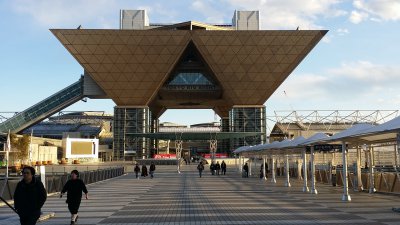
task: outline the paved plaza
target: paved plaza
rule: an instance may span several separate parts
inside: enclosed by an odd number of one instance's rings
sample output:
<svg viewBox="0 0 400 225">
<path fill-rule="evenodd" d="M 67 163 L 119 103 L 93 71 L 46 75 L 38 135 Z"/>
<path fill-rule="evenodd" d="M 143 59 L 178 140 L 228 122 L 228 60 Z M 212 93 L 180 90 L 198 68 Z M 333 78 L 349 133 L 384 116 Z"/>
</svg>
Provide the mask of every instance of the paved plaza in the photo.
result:
<svg viewBox="0 0 400 225">
<path fill-rule="evenodd" d="M 90 199 L 82 201 L 78 224 L 128 225 L 145 224 L 256 224 L 391 224 L 400 224 L 400 213 L 393 213 L 391 207 L 400 207 L 400 197 L 380 194 L 371 195 L 366 193 L 351 192 L 352 202 L 341 202 L 341 188 L 317 184 L 319 195 L 312 195 L 301 191 L 301 182 L 292 179 L 292 188 L 283 187 L 284 182 L 283 178 L 277 179 L 277 184 L 273 184 L 268 180 L 264 182 L 255 177 L 249 178 L 241 178 L 231 166 L 226 176 L 211 176 L 206 169 L 203 179 L 198 177 L 195 164 L 182 167 L 182 174 L 177 174 L 174 166 L 158 166 L 155 178 L 135 179 L 132 173 L 124 176 L 93 184 L 88 186 Z M 56 196 L 50 196 L 44 206 L 44 212 L 55 212 L 55 216 L 39 224 L 48 225 L 69 224 L 69 213 L 65 202 L 65 198 L 61 199 Z M 0 217 L 12 216 L 10 210 L 3 206 L 0 210 Z"/>
</svg>

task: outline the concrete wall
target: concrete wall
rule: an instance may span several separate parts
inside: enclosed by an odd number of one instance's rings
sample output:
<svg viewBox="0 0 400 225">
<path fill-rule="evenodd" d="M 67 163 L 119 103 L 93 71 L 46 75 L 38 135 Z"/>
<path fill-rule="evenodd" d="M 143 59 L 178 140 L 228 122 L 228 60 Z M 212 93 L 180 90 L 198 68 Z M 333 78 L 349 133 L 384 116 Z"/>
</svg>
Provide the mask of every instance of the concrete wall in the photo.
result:
<svg viewBox="0 0 400 225">
<path fill-rule="evenodd" d="M 236 27 L 236 30 L 259 30 L 260 28 L 260 15 L 259 11 L 235 11 L 234 15 L 232 19 L 232 25 Z"/>
<path fill-rule="evenodd" d="M 39 161 L 52 161 L 52 163 L 56 163 L 58 162 L 57 155 L 57 147 L 55 146 L 40 146 L 37 144 L 32 144 L 32 148 L 31 159 L 32 162 Z"/>
<path fill-rule="evenodd" d="M 132 30 L 130 29 L 138 30 L 142 30 L 147 26 L 149 26 L 149 19 L 147 15 L 146 10 L 121 10 L 120 13 L 120 29 L 125 29 Z"/>
</svg>

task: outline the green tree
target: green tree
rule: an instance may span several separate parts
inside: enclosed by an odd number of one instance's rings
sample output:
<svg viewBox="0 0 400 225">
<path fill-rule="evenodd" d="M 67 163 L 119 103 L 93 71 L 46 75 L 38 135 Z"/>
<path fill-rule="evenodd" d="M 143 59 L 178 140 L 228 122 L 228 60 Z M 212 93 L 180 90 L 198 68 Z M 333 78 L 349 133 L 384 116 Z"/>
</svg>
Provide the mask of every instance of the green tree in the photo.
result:
<svg viewBox="0 0 400 225">
<path fill-rule="evenodd" d="M 11 148 L 12 152 L 14 152 L 14 161 L 17 160 L 21 160 L 21 162 L 25 161 L 28 157 L 29 148 L 30 140 L 30 136 L 26 134 L 21 137 L 19 137 L 15 134 L 11 134 L 10 136 Z"/>
</svg>

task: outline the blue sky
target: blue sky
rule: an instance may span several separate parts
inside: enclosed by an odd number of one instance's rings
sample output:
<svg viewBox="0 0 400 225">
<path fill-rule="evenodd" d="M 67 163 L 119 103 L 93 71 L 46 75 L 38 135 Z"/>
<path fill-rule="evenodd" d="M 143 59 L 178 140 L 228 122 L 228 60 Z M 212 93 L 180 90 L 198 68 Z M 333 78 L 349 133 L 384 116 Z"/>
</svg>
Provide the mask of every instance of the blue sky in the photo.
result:
<svg viewBox="0 0 400 225">
<path fill-rule="evenodd" d="M 50 32 L 49 28 L 75 28 L 81 24 L 84 28 L 119 29 L 119 9 L 147 9 L 150 23 L 163 22 L 179 22 L 191 20 L 214 23 L 230 23 L 234 10 L 261 10 L 261 29 L 294 29 L 298 26 L 302 29 L 325 29 L 330 30 L 325 37 L 277 90 L 266 103 L 268 115 L 272 115 L 274 110 L 298 110 L 337 109 L 342 110 L 369 109 L 399 109 L 400 99 L 400 43 L 400 0 L 265 0 L 198 0 L 194 1 L 182 0 L 129 1 L 111 0 L 72 0 L 68 1 L 50 0 L 0 0 L 0 18 L 1 36 L 0 67 L 1 89 L 3 97 L 0 112 L 21 111 L 78 80 L 84 70 Z M 187 124 L 214 121 L 214 113 L 210 110 L 169 110 L 161 117 L 161 121 L 169 121 Z M 80 101 L 65 110 L 71 111 L 94 110 L 113 112 L 114 103 L 110 100 L 90 100 L 86 103 Z"/>
</svg>

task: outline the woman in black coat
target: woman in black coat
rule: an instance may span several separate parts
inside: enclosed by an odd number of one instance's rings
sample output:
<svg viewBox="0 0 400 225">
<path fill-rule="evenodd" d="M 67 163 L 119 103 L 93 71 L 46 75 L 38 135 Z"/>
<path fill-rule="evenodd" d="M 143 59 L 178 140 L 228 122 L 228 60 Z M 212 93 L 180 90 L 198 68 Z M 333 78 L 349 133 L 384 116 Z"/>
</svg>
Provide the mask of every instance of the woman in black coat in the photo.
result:
<svg viewBox="0 0 400 225">
<path fill-rule="evenodd" d="M 79 173 L 76 169 L 71 172 L 71 179 L 67 181 L 67 182 L 64 186 L 61 192 L 60 199 L 64 193 L 67 192 L 67 200 L 68 208 L 71 214 L 71 225 L 75 224 L 78 218 L 78 212 L 80 205 L 83 191 L 85 194 L 85 198 L 88 199 L 88 192 L 86 187 L 84 183 L 81 179 L 77 178 L 79 177 Z"/>
<path fill-rule="evenodd" d="M 40 180 L 35 178 L 35 169 L 32 167 L 25 167 L 23 170 L 23 179 L 18 183 L 13 197 L 14 199 L 14 205 L 17 212 L 20 218 L 21 225 L 35 225 L 40 216 L 42 207 L 47 198 L 47 194 L 43 184 Z"/>
<path fill-rule="evenodd" d="M 147 166 L 145 164 L 143 165 L 142 166 L 142 172 L 141 176 L 145 177 L 148 176 Z"/>
</svg>

